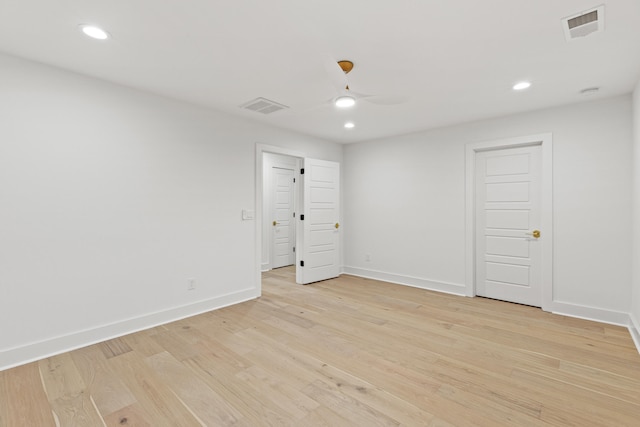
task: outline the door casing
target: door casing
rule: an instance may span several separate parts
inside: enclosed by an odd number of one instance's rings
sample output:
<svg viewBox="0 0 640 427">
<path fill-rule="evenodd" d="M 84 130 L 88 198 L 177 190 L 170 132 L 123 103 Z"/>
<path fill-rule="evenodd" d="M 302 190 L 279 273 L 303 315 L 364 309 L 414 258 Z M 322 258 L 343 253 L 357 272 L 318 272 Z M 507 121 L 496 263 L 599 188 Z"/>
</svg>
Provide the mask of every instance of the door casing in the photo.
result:
<svg viewBox="0 0 640 427">
<path fill-rule="evenodd" d="M 553 299 L 553 221 L 552 217 L 553 209 L 552 204 L 553 200 L 552 193 L 553 189 L 552 172 L 552 133 L 534 135 L 466 144 L 465 149 L 465 287 L 465 295 L 472 297 L 476 295 L 475 271 L 475 238 L 476 232 L 475 219 L 476 153 L 486 151 L 508 148 L 535 146 L 539 145 L 541 149 L 542 170 L 541 183 L 541 230 L 546 238 L 540 242 L 542 246 L 542 309 L 546 311 L 552 311 Z"/>
</svg>

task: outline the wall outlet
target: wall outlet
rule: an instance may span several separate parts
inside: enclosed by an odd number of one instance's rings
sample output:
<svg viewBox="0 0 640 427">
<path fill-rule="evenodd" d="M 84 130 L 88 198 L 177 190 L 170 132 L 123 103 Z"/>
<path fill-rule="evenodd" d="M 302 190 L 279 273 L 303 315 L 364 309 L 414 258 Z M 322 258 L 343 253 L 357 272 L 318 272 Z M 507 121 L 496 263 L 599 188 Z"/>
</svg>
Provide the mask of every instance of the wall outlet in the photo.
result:
<svg viewBox="0 0 640 427">
<path fill-rule="evenodd" d="M 370 254 L 365 254 L 364 257 L 364 261 L 366 262 L 370 262 L 371 260 Z"/>
<path fill-rule="evenodd" d="M 193 278 L 191 278 L 187 280 L 187 290 L 195 290 L 196 288 L 196 280 Z"/>
</svg>

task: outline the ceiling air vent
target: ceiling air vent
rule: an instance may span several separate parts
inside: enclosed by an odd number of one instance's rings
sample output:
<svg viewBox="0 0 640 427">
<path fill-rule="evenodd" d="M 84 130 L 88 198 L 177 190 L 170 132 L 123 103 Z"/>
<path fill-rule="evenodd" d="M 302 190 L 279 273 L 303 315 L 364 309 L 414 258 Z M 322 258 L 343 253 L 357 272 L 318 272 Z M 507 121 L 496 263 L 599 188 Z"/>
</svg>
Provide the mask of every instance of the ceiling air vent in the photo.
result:
<svg viewBox="0 0 640 427">
<path fill-rule="evenodd" d="M 263 114 L 270 114 L 277 111 L 288 108 L 290 108 L 286 106 L 264 98 L 259 97 L 255 99 L 244 104 L 240 105 L 241 108 L 256 112 Z"/>
<path fill-rule="evenodd" d="M 578 38 L 584 37 L 593 33 L 604 31 L 604 4 L 595 8 L 567 17 L 562 20 L 562 24 L 567 41 L 574 40 Z"/>
</svg>

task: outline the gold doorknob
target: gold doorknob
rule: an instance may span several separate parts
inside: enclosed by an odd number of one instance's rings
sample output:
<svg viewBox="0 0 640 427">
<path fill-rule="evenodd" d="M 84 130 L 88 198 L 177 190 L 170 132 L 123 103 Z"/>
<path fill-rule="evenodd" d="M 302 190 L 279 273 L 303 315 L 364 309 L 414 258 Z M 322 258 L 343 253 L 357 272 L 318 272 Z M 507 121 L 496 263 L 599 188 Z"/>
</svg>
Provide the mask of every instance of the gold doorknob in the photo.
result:
<svg viewBox="0 0 640 427">
<path fill-rule="evenodd" d="M 278 222 L 274 220 L 272 224 L 274 225 L 272 226 L 275 226 L 279 224 Z"/>
<path fill-rule="evenodd" d="M 537 239 L 538 238 L 541 236 L 541 232 L 538 230 L 534 230 L 530 233 L 526 233 L 526 234 L 531 236 Z"/>
<path fill-rule="evenodd" d="M 335 227 L 337 230 L 340 226 L 340 224 L 338 223 L 337 224 L 336 222 Z"/>
</svg>

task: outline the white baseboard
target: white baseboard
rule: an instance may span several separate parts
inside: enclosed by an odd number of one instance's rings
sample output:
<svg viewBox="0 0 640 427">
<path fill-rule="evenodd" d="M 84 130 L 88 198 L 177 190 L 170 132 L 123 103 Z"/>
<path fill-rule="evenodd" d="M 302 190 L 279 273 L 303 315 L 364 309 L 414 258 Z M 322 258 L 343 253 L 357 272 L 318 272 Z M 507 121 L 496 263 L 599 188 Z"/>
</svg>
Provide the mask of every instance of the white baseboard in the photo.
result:
<svg viewBox="0 0 640 427">
<path fill-rule="evenodd" d="M 610 324 L 627 327 L 629 324 L 629 313 L 603 309 L 593 307 L 574 304 L 556 301 L 551 302 L 551 312 L 562 315 Z"/>
<path fill-rule="evenodd" d="M 355 267 L 344 266 L 342 269 L 343 273 L 360 277 L 378 280 L 408 286 L 447 293 L 461 296 L 465 296 L 465 286 L 462 284 L 456 284 L 443 282 L 427 279 L 372 270 Z"/>
<path fill-rule="evenodd" d="M 629 323 L 628 327 L 632 338 L 639 353 L 640 353 L 640 323 L 636 317 L 632 313 L 629 316 Z"/>
<path fill-rule="evenodd" d="M 118 337 L 210 311 L 250 300 L 259 297 L 259 290 L 252 288 L 241 291 L 190 304 L 119 321 L 109 324 L 21 346 L 0 351 L 0 371 L 42 359 L 48 357 Z"/>
<path fill-rule="evenodd" d="M 640 354 L 640 322 L 632 315 L 628 313 L 585 306 L 562 302 L 555 301 L 551 303 L 551 312 L 556 314 L 620 326 L 628 327 L 634 342 Z M 345 266 L 341 269 L 343 273 L 365 278 L 378 280 L 430 290 L 443 292 L 456 295 L 465 296 L 465 286 L 419 278 L 354 267 Z"/>
<path fill-rule="evenodd" d="M 270 263 L 262 263 L 261 266 L 261 272 L 266 272 L 271 270 Z"/>
</svg>

